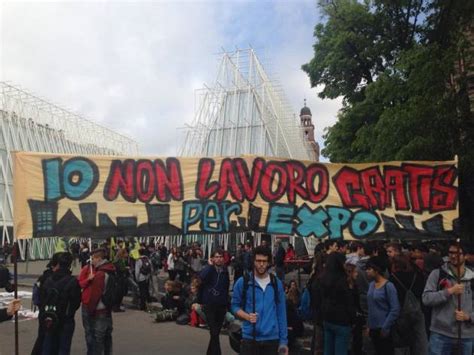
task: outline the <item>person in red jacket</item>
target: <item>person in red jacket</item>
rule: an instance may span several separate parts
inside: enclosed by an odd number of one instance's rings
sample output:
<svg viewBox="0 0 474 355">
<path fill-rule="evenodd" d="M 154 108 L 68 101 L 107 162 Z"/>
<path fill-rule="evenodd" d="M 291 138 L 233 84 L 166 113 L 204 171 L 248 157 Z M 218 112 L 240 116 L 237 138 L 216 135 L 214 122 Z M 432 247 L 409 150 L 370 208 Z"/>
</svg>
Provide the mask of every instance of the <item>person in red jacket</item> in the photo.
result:
<svg viewBox="0 0 474 355">
<path fill-rule="evenodd" d="M 81 302 L 82 300 L 82 317 L 86 340 L 87 348 L 87 355 L 105 355 L 112 354 L 112 322 L 111 309 L 105 306 L 102 301 L 102 297 L 109 274 L 115 272 L 115 266 L 105 258 L 106 252 L 104 249 L 97 249 L 91 252 L 91 265 L 87 265 L 83 267 L 78 278 L 82 291 Z"/>
<path fill-rule="evenodd" d="M 285 261 L 289 261 L 295 259 L 296 257 L 296 255 L 293 247 L 292 244 L 289 244 L 285 255 Z"/>
</svg>

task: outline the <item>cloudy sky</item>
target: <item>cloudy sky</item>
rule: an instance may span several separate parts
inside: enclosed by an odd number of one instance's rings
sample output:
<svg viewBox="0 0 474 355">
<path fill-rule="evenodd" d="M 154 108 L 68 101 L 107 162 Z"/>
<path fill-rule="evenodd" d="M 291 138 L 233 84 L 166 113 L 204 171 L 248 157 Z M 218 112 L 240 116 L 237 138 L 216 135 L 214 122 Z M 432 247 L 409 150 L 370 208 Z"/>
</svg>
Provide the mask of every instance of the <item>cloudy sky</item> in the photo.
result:
<svg viewBox="0 0 474 355">
<path fill-rule="evenodd" d="M 277 75 L 297 115 L 305 97 L 312 112 L 318 142 L 322 144 L 323 128 L 334 123 L 340 100 L 321 100 L 317 98 L 317 89 L 310 89 L 309 80 L 299 67 L 311 59 L 313 52 L 313 27 L 321 19 L 314 0 L 268 1 L 167 1 L 63 1 L 43 2 L 2 1 L 0 5 L 0 80 L 8 81 L 117 131 L 124 133 L 138 141 L 141 153 L 148 155 L 176 155 L 182 132 L 178 128 L 192 121 L 194 110 L 194 91 L 214 81 L 220 52 L 253 46 L 268 71 Z"/>
</svg>

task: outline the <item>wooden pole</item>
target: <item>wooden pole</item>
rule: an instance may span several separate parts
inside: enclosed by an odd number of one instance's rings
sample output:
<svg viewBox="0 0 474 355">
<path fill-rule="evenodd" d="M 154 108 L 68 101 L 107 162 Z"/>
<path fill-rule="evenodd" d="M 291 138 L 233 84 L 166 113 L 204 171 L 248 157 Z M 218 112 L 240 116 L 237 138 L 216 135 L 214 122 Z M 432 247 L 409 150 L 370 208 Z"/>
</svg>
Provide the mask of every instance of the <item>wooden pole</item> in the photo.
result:
<svg viewBox="0 0 474 355">
<path fill-rule="evenodd" d="M 12 255 L 14 259 L 14 298 L 18 300 L 18 269 L 17 265 L 18 253 L 18 242 L 15 240 L 13 247 L 13 250 Z M 18 312 L 15 312 L 14 318 L 15 322 L 15 329 L 14 333 L 15 339 L 15 355 L 19 355 L 19 339 L 18 318 Z"/>
<path fill-rule="evenodd" d="M 460 239 L 458 238 L 456 242 L 457 242 L 457 283 L 460 284 L 461 282 L 461 273 L 460 256 L 461 250 Z M 459 321 L 457 322 L 458 328 L 458 349 L 457 354 L 462 355 L 462 340 L 461 335 L 462 327 L 462 323 L 463 322 Z M 461 294 L 457 294 L 457 310 L 461 312 Z"/>
</svg>

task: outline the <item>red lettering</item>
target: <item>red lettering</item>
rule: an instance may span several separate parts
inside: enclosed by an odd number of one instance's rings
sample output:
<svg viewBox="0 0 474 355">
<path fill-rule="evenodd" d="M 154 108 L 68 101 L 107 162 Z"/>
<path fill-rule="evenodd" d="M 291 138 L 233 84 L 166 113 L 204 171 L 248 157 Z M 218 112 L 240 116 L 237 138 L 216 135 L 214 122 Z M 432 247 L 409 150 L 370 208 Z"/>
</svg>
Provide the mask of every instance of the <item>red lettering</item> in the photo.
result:
<svg viewBox="0 0 474 355">
<path fill-rule="evenodd" d="M 368 209 L 369 207 L 369 202 L 367 196 L 365 196 L 361 190 L 361 185 L 360 176 L 358 171 L 352 168 L 348 167 L 342 167 L 339 171 L 333 178 L 333 182 L 344 206 L 348 208 L 361 207 Z"/>
<path fill-rule="evenodd" d="M 229 191 L 234 199 L 240 202 L 243 200 L 243 196 L 235 177 L 234 172 L 232 161 L 229 159 L 224 159 L 221 164 L 219 180 L 220 186 L 216 196 L 217 201 L 224 201 Z"/>
<path fill-rule="evenodd" d="M 362 183 L 365 193 L 368 198 L 370 206 L 373 209 L 377 208 L 381 210 L 385 209 L 385 194 L 384 183 L 378 167 L 374 166 L 361 172 Z"/>
<path fill-rule="evenodd" d="M 112 201 L 116 199 L 119 193 L 126 201 L 135 202 L 136 200 L 134 184 L 134 170 L 135 160 L 128 159 L 123 162 L 119 160 L 112 161 L 109 176 L 104 188 L 104 198 L 109 201 Z"/>
<path fill-rule="evenodd" d="M 402 164 L 403 170 L 407 172 L 409 176 L 409 184 L 408 188 L 412 207 L 412 212 L 417 213 L 421 213 L 425 210 L 429 210 L 430 204 L 430 196 L 431 182 L 434 172 L 434 167 L 408 164 Z"/>
<path fill-rule="evenodd" d="M 155 187 L 155 182 L 152 163 L 148 160 L 139 160 L 136 165 L 136 172 L 135 176 L 136 180 L 136 190 L 137 196 L 139 201 L 147 203 L 153 198 Z"/>
<path fill-rule="evenodd" d="M 248 201 L 254 201 L 256 197 L 258 190 L 258 186 L 265 164 L 264 160 L 260 158 L 255 158 L 253 162 L 251 177 L 249 177 L 249 173 L 248 169 L 247 164 L 244 160 L 240 158 L 236 158 L 234 161 L 238 177 L 241 183 L 242 190 L 245 197 Z"/>
<path fill-rule="evenodd" d="M 163 161 L 158 159 L 154 161 L 154 166 L 156 177 L 156 184 L 157 188 L 156 195 L 158 201 L 166 202 L 170 201 L 171 198 L 178 201 L 183 199 L 183 184 L 179 160 L 175 158 L 167 158 L 165 168 Z"/>
<path fill-rule="evenodd" d="M 198 199 L 206 199 L 215 194 L 219 187 L 219 185 L 216 181 L 209 184 L 209 180 L 211 179 L 214 169 L 215 163 L 213 159 L 203 158 L 199 161 L 197 181 L 196 186 L 196 190 L 195 194 Z"/>
<path fill-rule="evenodd" d="M 402 171 L 399 167 L 386 167 L 385 174 L 385 180 L 386 198 L 385 203 L 386 207 L 392 207 L 391 200 L 393 196 L 395 208 L 397 210 L 408 210 L 409 206 L 405 188 L 405 179 L 406 173 Z"/>
<path fill-rule="evenodd" d="M 269 162 L 262 177 L 261 184 L 261 194 L 263 199 L 268 202 L 273 202 L 278 200 L 282 197 L 285 192 L 287 184 L 288 178 L 287 173 L 283 166 L 275 162 Z M 275 191 L 272 189 L 275 182 L 276 182 L 277 186 Z"/>
<path fill-rule="evenodd" d="M 308 198 L 311 202 L 315 203 L 319 203 L 323 201 L 327 196 L 329 192 L 329 174 L 327 170 L 323 165 L 317 164 L 311 164 L 306 171 L 306 186 L 308 194 Z M 316 178 L 318 182 L 317 189 L 315 189 L 315 182 Z"/>
<path fill-rule="evenodd" d="M 457 187 L 453 186 L 454 183 L 457 177 L 457 171 L 455 166 L 438 166 L 435 170 L 434 178 L 432 184 L 432 203 L 431 208 L 432 212 L 438 212 L 446 210 L 451 210 L 456 208 L 458 198 L 458 194 Z"/>
<path fill-rule="evenodd" d="M 302 163 L 295 161 L 286 162 L 286 167 L 288 174 L 288 187 L 287 192 L 288 202 L 293 205 L 296 201 L 296 193 L 302 198 L 306 200 L 308 195 L 306 189 L 302 186 L 305 178 L 305 167 Z"/>
</svg>

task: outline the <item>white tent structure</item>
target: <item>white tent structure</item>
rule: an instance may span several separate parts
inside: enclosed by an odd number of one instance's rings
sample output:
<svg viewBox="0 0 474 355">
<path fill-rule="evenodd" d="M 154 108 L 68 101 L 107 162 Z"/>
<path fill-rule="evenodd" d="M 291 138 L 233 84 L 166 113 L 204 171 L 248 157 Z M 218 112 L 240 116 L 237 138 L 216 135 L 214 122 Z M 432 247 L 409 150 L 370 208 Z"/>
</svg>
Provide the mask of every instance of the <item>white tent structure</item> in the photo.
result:
<svg viewBox="0 0 474 355">
<path fill-rule="evenodd" d="M 178 152 L 179 156 L 235 156 L 247 154 L 314 161 L 319 159 L 319 146 L 315 149 L 314 136 L 312 146 L 308 136 L 308 124 L 313 129 L 310 116 L 297 118 L 288 102 L 280 85 L 268 75 L 253 49 L 238 50 L 223 53 L 218 66 L 217 76 L 213 84 L 197 91 L 195 95 L 195 115 L 193 121 L 185 127 L 184 140 Z M 314 249 L 315 238 L 304 238 L 306 249 L 310 254 Z M 262 233 L 254 233 L 254 244 L 260 243 Z M 244 241 L 245 235 L 238 235 L 239 242 Z M 294 235 L 289 241 L 295 243 Z M 274 235 L 272 241 L 276 240 Z M 305 107 L 306 111 L 311 112 Z"/>
<path fill-rule="evenodd" d="M 252 48 L 223 54 L 219 64 L 216 80 L 213 85 L 196 92 L 195 116 L 193 122 L 185 128 L 185 136 L 184 141 L 178 153 L 181 156 L 233 156 L 245 154 L 309 160 L 313 160 L 314 153 L 304 134 L 304 130 L 285 97 L 283 91 L 276 81 L 270 79 Z"/>
<path fill-rule="evenodd" d="M 73 113 L 19 88 L 4 82 L 0 82 L 0 218 L 1 246 L 6 242 L 11 243 L 13 239 L 13 183 L 12 179 L 13 169 L 11 151 L 32 151 L 52 153 L 61 153 L 103 155 L 138 155 L 138 144 L 134 140 L 91 121 L 77 114 Z M 31 259 L 49 257 L 51 250 L 56 242 L 55 238 L 40 238 L 31 240 L 29 251 Z M 25 243 L 19 243 L 20 251 L 23 258 L 25 257 Z"/>
</svg>

